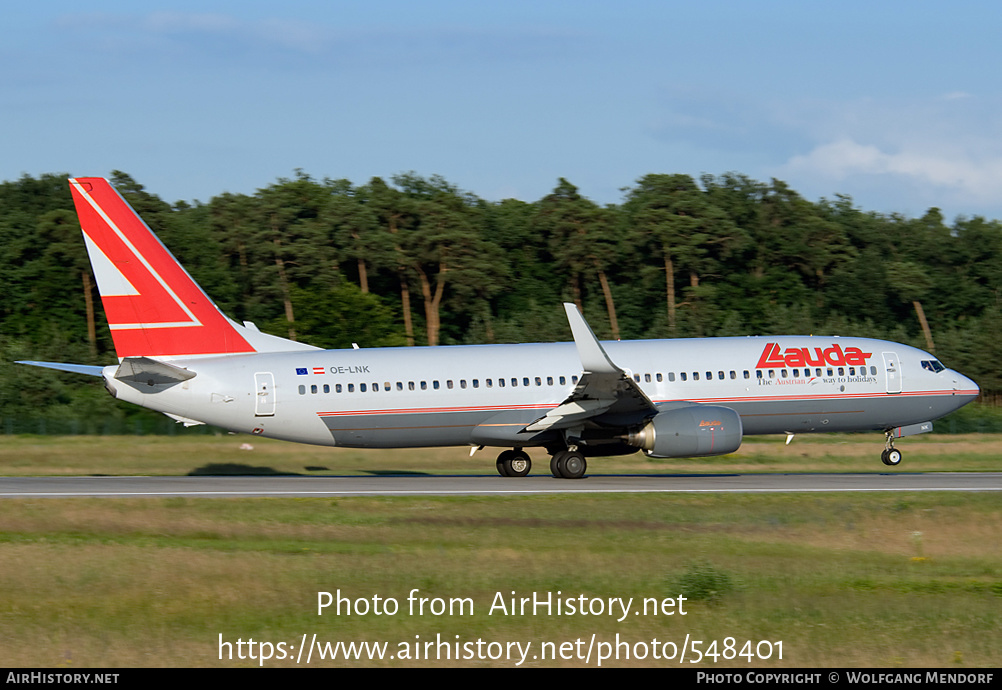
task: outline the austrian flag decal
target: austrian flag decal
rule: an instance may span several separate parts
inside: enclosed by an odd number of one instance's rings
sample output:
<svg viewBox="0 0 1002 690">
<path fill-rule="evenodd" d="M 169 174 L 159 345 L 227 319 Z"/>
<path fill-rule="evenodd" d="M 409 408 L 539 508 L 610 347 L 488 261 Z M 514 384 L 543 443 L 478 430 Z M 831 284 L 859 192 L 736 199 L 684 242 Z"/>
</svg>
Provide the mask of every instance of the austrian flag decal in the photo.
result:
<svg viewBox="0 0 1002 690">
<path fill-rule="evenodd" d="M 765 348 L 756 366 L 756 369 L 783 367 L 832 366 L 865 366 L 872 353 L 864 353 L 859 347 L 849 347 L 843 348 L 837 343 L 828 348 L 815 347 L 812 354 L 810 348 L 788 348 L 782 351 L 777 343 L 768 343 Z"/>
</svg>

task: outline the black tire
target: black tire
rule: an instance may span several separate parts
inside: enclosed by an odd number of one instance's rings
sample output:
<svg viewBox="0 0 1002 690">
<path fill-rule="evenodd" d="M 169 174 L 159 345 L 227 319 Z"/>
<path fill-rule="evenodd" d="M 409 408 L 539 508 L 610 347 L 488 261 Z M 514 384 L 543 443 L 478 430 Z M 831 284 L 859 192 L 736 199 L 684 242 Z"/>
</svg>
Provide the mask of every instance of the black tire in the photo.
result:
<svg viewBox="0 0 1002 690">
<path fill-rule="evenodd" d="M 587 462 L 584 456 L 580 452 L 566 451 L 560 458 L 557 463 L 557 468 L 561 477 L 568 479 L 578 479 L 584 476 L 587 469 Z"/>
<path fill-rule="evenodd" d="M 514 454 L 514 450 L 506 450 L 499 454 L 496 463 L 496 468 L 501 477 L 509 477 L 513 475 L 509 474 L 511 468 L 511 459 Z"/>
<path fill-rule="evenodd" d="M 551 456 L 550 465 L 550 470 L 553 477 L 558 478 L 563 478 L 559 468 L 560 460 L 566 451 L 558 451 Z"/>
</svg>

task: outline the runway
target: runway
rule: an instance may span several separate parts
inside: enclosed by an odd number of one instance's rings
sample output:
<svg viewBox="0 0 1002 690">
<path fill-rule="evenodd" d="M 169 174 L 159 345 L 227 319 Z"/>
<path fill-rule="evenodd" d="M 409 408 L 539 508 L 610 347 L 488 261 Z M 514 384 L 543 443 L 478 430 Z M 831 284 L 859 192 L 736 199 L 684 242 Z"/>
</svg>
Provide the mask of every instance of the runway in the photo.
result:
<svg viewBox="0 0 1002 690">
<path fill-rule="evenodd" d="M 429 476 L 385 475 L 379 476 L 245 477 L 28 477 L 0 478 L 0 498 L 147 497 L 202 497 L 206 498 L 396 496 L 509 496 L 541 494 L 648 493 L 773 493 L 919 491 L 1002 491 L 1002 473 L 887 473 L 883 474 L 716 474 L 692 475 L 591 475 L 579 480 L 564 480 L 542 475 L 517 478 L 476 475 Z"/>
</svg>

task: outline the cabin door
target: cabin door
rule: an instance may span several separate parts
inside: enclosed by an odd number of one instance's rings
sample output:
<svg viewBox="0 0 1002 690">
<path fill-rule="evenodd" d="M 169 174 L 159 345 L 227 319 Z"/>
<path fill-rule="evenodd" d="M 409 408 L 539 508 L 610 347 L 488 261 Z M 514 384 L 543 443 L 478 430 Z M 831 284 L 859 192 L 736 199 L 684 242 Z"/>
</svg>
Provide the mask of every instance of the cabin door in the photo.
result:
<svg viewBox="0 0 1002 690">
<path fill-rule="evenodd" d="M 901 393 L 902 389 L 900 363 L 895 352 L 883 352 L 882 354 L 884 365 L 886 380 L 886 392 L 892 394 Z"/>
<path fill-rule="evenodd" d="M 255 374 L 255 415 L 259 417 L 268 416 L 273 416 L 275 413 L 275 386 L 273 373 L 269 372 L 259 372 Z"/>
</svg>

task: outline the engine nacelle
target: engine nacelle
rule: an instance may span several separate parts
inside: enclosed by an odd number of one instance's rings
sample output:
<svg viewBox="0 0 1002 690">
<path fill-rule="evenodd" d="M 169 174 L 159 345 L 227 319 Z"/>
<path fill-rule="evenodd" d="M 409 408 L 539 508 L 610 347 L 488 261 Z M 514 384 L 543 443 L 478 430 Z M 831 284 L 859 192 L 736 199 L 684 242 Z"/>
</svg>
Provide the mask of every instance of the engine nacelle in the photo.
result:
<svg viewBox="0 0 1002 690">
<path fill-rule="evenodd" d="M 720 455 L 736 451 L 741 445 L 743 432 L 741 419 L 734 410 L 726 407 L 683 402 L 679 407 L 664 409 L 648 421 L 644 427 L 628 436 L 627 442 L 644 450 L 648 456 L 659 458 L 690 457 Z"/>
</svg>

